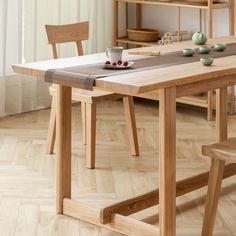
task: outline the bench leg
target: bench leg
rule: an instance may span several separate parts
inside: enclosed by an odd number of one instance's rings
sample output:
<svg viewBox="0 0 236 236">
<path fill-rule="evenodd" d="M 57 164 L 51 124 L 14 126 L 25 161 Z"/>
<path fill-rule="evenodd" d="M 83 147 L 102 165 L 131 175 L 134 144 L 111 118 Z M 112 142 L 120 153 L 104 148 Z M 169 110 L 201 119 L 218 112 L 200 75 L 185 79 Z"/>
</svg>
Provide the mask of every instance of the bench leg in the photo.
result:
<svg viewBox="0 0 236 236">
<path fill-rule="evenodd" d="M 216 159 L 212 159 L 212 163 L 209 177 L 208 188 L 207 196 L 206 201 L 206 205 L 204 218 L 202 232 L 202 236 L 211 236 L 213 232 L 214 224 L 216 216 L 218 202 L 220 194 L 221 185 L 223 177 L 225 166 L 225 162 L 221 160 Z"/>
</svg>

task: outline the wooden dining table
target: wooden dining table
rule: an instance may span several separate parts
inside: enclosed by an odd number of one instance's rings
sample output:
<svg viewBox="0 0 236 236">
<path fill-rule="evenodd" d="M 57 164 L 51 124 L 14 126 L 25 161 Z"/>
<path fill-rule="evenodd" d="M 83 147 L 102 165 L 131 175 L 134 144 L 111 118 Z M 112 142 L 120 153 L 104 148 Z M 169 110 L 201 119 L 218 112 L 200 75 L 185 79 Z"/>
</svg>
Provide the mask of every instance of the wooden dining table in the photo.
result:
<svg viewBox="0 0 236 236">
<path fill-rule="evenodd" d="M 93 206 L 87 203 L 78 202 L 71 199 L 71 98 L 72 88 L 78 87 L 77 81 L 59 80 L 52 81 L 57 84 L 57 116 L 56 131 L 57 135 L 56 162 L 56 195 L 57 213 L 74 217 L 109 229 L 127 235 L 136 235 L 149 236 L 153 235 L 168 236 L 176 236 L 176 197 L 180 196 L 203 187 L 207 185 L 209 173 L 205 172 L 177 182 L 176 179 L 176 99 L 181 97 L 216 89 L 216 121 L 217 139 L 221 141 L 227 138 L 227 87 L 236 84 L 236 54 L 231 56 L 216 58 L 212 66 L 203 66 L 199 61 L 186 64 L 174 65 L 163 68 L 157 68 L 130 73 L 106 77 L 95 80 L 94 88 L 132 96 L 149 97 L 147 96 L 158 98 L 159 102 L 159 156 L 159 188 L 147 193 L 101 208 Z M 17 73 L 34 76 L 44 80 L 45 72 L 49 69 L 61 68 L 78 65 L 87 65 L 93 63 L 105 62 L 105 53 L 91 55 L 17 65 L 13 65 L 13 69 Z M 159 225 L 155 226 L 147 223 L 130 218 L 129 215 L 143 210 L 159 204 Z M 189 41 L 163 46 L 158 46 L 147 48 L 132 49 L 135 51 L 142 51 L 159 50 L 162 52 L 172 52 L 180 50 L 184 48 L 194 48 L 197 46 Z M 212 45 L 216 43 L 236 43 L 236 36 L 230 36 L 229 37 L 219 38 L 209 40 L 208 43 Z M 236 174 L 236 166 L 232 164 L 226 166 L 224 176 L 226 178 Z M 129 55 L 127 50 L 124 56 L 130 60 L 140 56 Z"/>
</svg>

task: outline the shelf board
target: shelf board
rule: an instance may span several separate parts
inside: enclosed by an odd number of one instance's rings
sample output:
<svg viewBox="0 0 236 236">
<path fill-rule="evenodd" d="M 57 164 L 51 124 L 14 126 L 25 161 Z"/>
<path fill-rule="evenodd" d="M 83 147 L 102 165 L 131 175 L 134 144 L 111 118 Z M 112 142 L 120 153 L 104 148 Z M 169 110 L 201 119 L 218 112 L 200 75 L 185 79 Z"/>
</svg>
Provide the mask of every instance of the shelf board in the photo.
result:
<svg viewBox="0 0 236 236">
<path fill-rule="evenodd" d="M 158 42 L 142 42 L 129 40 L 127 37 L 122 37 L 124 38 L 119 38 L 115 41 L 119 42 L 117 43 L 130 44 L 142 46 L 149 46 L 158 45 Z"/>
<path fill-rule="evenodd" d="M 156 5 L 166 6 L 179 7 L 195 8 L 200 9 L 208 9 L 208 5 L 203 3 L 195 3 L 191 2 L 171 1 L 170 2 L 166 1 L 146 0 L 117 0 L 118 2 L 133 3 L 143 4 Z M 212 8 L 218 9 L 225 8 L 229 8 L 231 3 L 223 1 L 225 2 L 217 2 L 212 4 Z"/>
</svg>

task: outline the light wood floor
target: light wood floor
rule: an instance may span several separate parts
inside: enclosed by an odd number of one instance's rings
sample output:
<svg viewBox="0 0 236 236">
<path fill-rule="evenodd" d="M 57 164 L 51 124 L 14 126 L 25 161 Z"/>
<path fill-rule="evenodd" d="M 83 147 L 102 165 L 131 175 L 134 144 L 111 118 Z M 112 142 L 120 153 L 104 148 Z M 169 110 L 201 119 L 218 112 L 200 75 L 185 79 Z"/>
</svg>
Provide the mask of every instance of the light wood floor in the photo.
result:
<svg viewBox="0 0 236 236">
<path fill-rule="evenodd" d="M 45 155 L 47 130 L 49 118 L 49 109 L 0 119 L 0 236 L 56 236 L 103 236 L 120 235 L 68 217 L 55 215 L 54 156 Z M 97 170 L 89 170 L 85 169 L 85 151 L 82 143 L 81 130 L 80 105 L 75 105 L 73 111 L 73 198 L 93 204 L 102 205 L 152 190 L 158 186 L 158 107 L 156 103 L 149 104 L 138 101 L 136 105 L 137 122 L 141 156 L 136 158 L 130 156 L 127 132 L 124 120 L 123 106 L 120 101 L 106 103 L 98 106 L 97 133 Z M 177 125 L 177 153 L 178 157 L 177 166 L 178 170 L 177 175 L 178 179 L 207 170 L 210 166 L 207 158 L 201 156 L 200 149 L 202 144 L 213 142 L 215 138 L 215 122 L 206 122 L 206 111 L 190 107 L 177 106 Z M 206 187 L 177 199 L 177 232 L 179 236 L 200 236 L 203 215 Z M 215 228 L 215 236 L 236 236 L 236 176 L 224 181 Z M 158 222 L 158 207 L 154 207 L 132 216 L 154 224 Z M 230 136 L 236 135 L 236 116 L 229 116 L 229 130 Z"/>
</svg>

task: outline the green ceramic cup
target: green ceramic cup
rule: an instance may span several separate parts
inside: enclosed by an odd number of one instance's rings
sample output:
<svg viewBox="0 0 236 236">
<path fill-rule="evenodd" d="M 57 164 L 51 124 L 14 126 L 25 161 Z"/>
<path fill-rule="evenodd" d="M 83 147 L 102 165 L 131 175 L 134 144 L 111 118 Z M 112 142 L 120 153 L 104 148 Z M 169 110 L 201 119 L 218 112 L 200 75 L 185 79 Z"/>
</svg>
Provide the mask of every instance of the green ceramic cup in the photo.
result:
<svg viewBox="0 0 236 236">
<path fill-rule="evenodd" d="M 205 66 L 209 66 L 213 64 L 214 60 L 213 58 L 209 57 L 203 57 L 205 58 L 200 58 L 200 60 L 201 64 Z"/>
<path fill-rule="evenodd" d="M 207 46 L 201 46 L 199 49 L 199 53 L 202 54 L 206 54 L 210 52 L 211 48 Z"/>
<path fill-rule="evenodd" d="M 183 55 L 185 56 L 189 56 L 189 57 L 193 55 L 194 54 L 194 50 L 189 48 L 186 48 L 182 50 Z"/>
<path fill-rule="evenodd" d="M 226 47 L 226 45 L 224 44 L 215 44 L 214 47 L 215 50 L 218 51 L 224 51 Z"/>
</svg>

